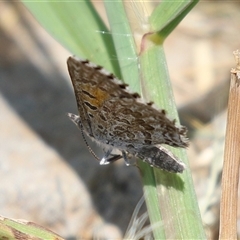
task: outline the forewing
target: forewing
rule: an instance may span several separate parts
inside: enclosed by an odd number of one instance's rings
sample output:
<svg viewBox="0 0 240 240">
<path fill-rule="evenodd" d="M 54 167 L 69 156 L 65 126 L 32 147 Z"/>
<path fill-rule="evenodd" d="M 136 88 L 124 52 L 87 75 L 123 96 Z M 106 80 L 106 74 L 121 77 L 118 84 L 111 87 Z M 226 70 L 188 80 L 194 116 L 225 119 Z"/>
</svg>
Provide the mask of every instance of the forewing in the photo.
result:
<svg viewBox="0 0 240 240">
<path fill-rule="evenodd" d="M 139 94 L 130 92 L 127 88 L 127 85 L 115 78 L 114 75 L 109 73 L 101 67 L 93 64 L 88 61 L 79 60 L 71 57 L 68 60 L 68 67 L 71 78 L 73 84 L 79 112 L 83 127 L 88 134 L 98 140 L 104 143 L 110 144 L 116 147 L 123 147 L 129 144 L 136 146 L 143 146 L 161 144 L 166 144 L 177 147 L 187 147 L 186 130 L 182 127 L 176 127 L 174 121 L 170 121 L 166 116 L 165 111 L 159 111 L 152 107 L 151 104 L 146 104 L 141 101 Z"/>
</svg>

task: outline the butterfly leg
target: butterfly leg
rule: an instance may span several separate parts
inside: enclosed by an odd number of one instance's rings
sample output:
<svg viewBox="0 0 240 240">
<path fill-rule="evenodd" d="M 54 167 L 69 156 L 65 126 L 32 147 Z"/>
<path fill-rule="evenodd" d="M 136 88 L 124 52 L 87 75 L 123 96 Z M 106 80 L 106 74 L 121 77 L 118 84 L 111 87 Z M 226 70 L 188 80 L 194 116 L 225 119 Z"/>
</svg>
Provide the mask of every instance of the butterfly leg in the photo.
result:
<svg viewBox="0 0 240 240">
<path fill-rule="evenodd" d="M 122 156 L 125 162 L 126 166 L 129 166 L 130 164 L 129 159 L 128 161 L 127 155 L 125 151 L 122 151 Z"/>
<path fill-rule="evenodd" d="M 113 154 L 111 154 L 112 150 L 113 149 L 111 149 L 107 151 L 103 157 L 100 162 L 100 165 L 106 165 L 117 160 L 121 159 L 122 157 L 121 155 Z"/>
<path fill-rule="evenodd" d="M 81 129 L 82 129 L 82 124 L 79 116 L 76 115 L 71 113 L 68 113 L 68 116 L 71 120 L 72 121 Z"/>
</svg>

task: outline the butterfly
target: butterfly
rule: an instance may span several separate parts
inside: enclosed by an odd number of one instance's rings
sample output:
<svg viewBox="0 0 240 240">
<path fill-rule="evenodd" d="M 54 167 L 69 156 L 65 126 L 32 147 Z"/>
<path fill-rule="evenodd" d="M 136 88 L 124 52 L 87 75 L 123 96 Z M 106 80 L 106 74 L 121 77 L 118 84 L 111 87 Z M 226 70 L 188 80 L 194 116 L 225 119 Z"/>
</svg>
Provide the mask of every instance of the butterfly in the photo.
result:
<svg viewBox="0 0 240 240">
<path fill-rule="evenodd" d="M 68 69 L 74 90 L 79 114 L 79 116 L 71 113 L 68 114 L 71 120 L 86 134 L 94 141 L 100 144 L 104 150 L 104 155 L 101 160 L 96 155 L 88 145 L 89 150 L 96 158 L 100 160 L 100 164 L 104 165 L 122 158 L 124 159 L 126 164 L 129 165 L 129 158 L 134 157 L 139 158 L 151 165 L 151 166 L 175 173 L 182 173 L 185 168 L 185 164 L 176 157 L 166 148 L 161 144 L 184 148 L 188 146 L 188 140 L 186 136 L 187 131 L 186 127 L 176 125 L 176 121 L 168 118 L 165 110 L 159 110 L 154 107 L 152 102 L 145 103 L 138 93 L 133 93 L 128 89 L 128 85 L 119 80 L 112 74 L 108 72 L 102 67 L 85 60 L 78 59 L 74 57 L 69 57 L 67 61 Z M 120 150 L 121 154 L 112 154 L 114 149 Z"/>
</svg>

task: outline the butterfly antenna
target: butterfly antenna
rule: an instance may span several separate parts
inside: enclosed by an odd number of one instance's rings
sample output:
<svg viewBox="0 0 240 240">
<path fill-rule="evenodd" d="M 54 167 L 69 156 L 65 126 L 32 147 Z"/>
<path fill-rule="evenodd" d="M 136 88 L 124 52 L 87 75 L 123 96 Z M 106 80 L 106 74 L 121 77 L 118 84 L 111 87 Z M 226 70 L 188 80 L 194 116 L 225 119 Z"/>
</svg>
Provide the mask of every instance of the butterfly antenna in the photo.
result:
<svg viewBox="0 0 240 240">
<path fill-rule="evenodd" d="M 71 120 L 72 122 L 73 120 L 74 124 L 76 124 L 80 130 L 82 134 L 83 139 L 89 151 L 94 157 L 96 159 L 99 161 L 101 161 L 94 152 L 89 145 L 85 137 L 82 124 L 79 116 L 76 115 L 71 113 L 66 114 L 68 115 L 68 116 Z"/>
<path fill-rule="evenodd" d="M 92 149 L 89 145 L 85 137 L 82 126 L 81 125 L 80 131 L 81 129 L 82 136 L 85 143 L 89 151 L 93 156 L 93 157 L 99 161 L 100 161 L 100 160 Z"/>
</svg>

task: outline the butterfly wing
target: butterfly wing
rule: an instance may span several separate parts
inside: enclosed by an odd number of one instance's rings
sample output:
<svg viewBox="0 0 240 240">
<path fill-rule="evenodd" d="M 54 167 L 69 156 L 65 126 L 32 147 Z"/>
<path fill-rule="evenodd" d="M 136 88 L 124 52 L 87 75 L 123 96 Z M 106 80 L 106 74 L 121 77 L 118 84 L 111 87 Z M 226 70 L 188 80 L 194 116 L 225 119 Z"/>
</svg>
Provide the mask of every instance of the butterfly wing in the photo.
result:
<svg viewBox="0 0 240 240">
<path fill-rule="evenodd" d="M 117 148 L 126 149 L 130 146 L 138 148 L 143 146 L 161 144 L 166 144 L 177 147 L 187 147 L 186 130 L 182 127 L 177 127 L 174 122 L 168 119 L 164 111 L 159 111 L 150 105 L 141 102 L 140 96 L 136 93 L 132 93 L 127 89 L 127 85 L 115 78 L 114 75 L 109 73 L 101 67 L 93 64 L 88 61 L 83 61 L 70 57 L 67 62 L 69 71 L 73 85 L 81 121 L 85 132 L 96 140 L 102 143 L 111 145 Z"/>
</svg>

